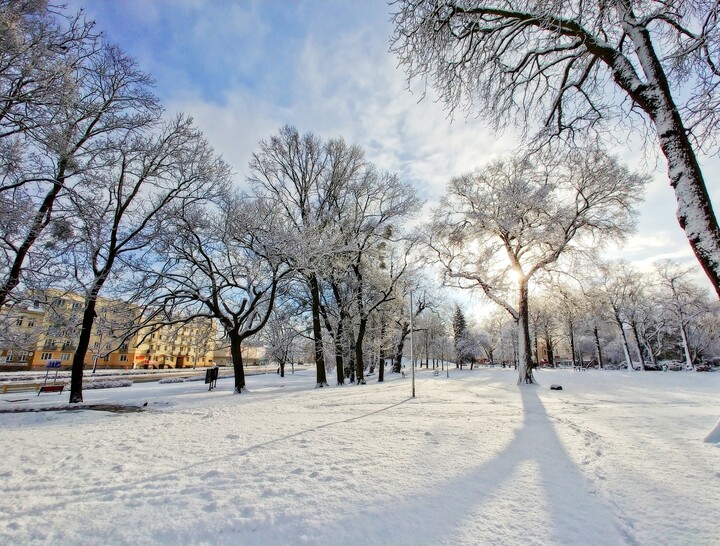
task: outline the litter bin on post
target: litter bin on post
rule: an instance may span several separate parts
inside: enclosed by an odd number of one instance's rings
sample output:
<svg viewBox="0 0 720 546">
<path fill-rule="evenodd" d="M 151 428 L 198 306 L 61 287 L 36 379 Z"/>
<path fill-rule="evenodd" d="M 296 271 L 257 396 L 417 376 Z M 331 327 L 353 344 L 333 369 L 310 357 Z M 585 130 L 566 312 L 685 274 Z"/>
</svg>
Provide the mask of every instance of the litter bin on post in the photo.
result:
<svg viewBox="0 0 720 546">
<path fill-rule="evenodd" d="M 219 373 L 219 367 L 216 366 L 206 370 L 205 384 L 209 384 L 209 388 L 210 392 L 214 387 L 215 388 Z"/>
</svg>

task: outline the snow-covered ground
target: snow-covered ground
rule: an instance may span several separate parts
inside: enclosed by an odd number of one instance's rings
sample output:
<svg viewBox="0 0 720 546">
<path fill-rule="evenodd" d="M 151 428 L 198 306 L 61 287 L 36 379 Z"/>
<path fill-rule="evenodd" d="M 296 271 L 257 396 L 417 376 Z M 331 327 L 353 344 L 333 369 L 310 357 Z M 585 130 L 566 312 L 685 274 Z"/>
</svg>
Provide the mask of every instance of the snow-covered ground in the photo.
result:
<svg viewBox="0 0 720 546">
<path fill-rule="evenodd" d="M 518 389 L 514 370 L 451 371 L 449 378 L 423 370 L 417 376 L 417 398 L 410 399 L 410 378 L 391 377 L 382 385 L 372 376 L 368 385 L 314 389 L 314 370 L 306 370 L 284 378 L 274 375 L 248 377 L 249 393 L 232 395 L 232 379 L 222 379 L 211 393 L 202 382 L 136 384 L 131 387 L 85 391 L 86 403 L 147 405 L 144 411 L 127 413 L 88 410 L 0 413 L 0 544 L 106 545 L 181 544 L 429 544 L 556 545 L 561 544 L 720 545 L 720 445 L 703 441 L 720 416 L 720 373 L 664 372 L 539 371 L 540 386 Z M 0 395 L 1 410 L 66 405 L 67 395 L 16 393 Z M 550 383 L 561 383 L 563 391 L 550 391 Z"/>
</svg>

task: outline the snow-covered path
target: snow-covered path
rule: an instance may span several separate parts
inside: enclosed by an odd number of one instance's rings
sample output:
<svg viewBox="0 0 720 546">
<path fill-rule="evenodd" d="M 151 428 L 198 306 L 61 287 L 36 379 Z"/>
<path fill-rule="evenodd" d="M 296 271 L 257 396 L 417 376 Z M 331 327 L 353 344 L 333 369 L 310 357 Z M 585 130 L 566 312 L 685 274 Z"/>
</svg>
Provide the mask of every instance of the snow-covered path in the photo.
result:
<svg viewBox="0 0 720 546">
<path fill-rule="evenodd" d="M 418 374 L 417 399 L 410 399 L 410 378 L 391 377 L 386 383 L 314 389 L 314 370 L 304 371 L 283 379 L 275 375 L 248 377 L 250 394 L 232 395 L 232 379 L 223 379 L 212 393 L 201 383 L 151 384 L 85 392 L 86 402 L 148 404 L 146 412 L 132 413 L 85 411 L 0 414 L 0 544 L 518 544 L 720 544 L 720 446 L 701 442 L 720 416 L 720 374 L 540 371 L 540 387 L 517 389 L 514 370 L 484 369 L 435 375 L 424 370 Z M 21 395 L 0 395 L 1 409 L 65 403 L 66 396 L 45 395 L 10 404 Z M 550 383 L 562 383 L 564 391 L 550 391 Z"/>
</svg>

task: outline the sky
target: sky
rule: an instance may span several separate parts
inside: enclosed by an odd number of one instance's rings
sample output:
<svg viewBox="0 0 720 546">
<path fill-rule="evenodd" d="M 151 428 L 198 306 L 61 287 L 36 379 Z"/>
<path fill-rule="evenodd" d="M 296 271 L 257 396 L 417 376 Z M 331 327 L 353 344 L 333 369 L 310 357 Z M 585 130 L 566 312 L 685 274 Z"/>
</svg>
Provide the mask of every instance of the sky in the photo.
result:
<svg viewBox="0 0 720 546">
<path fill-rule="evenodd" d="M 292 124 L 302 133 L 311 132 L 324 138 L 341 137 L 364 148 L 369 159 L 382 169 L 397 173 L 403 181 L 413 184 L 429 206 L 439 198 L 451 177 L 472 170 L 517 147 L 520 139 L 510 130 L 499 136 L 473 115 L 462 113 L 452 115 L 417 81 L 410 87 L 389 48 L 391 9 L 384 0 L 291 1 L 169 0 L 71 0 L 70 10 L 82 8 L 109 38 L 137 60 L 141 68 L 156 78 L 156 91 L 170 116 L 182 111 L 193 117 L 212 145 L 233 167 L 238 184 L 243 184 L 248 173 L 248 162 L 259 141 L 271 137 L 282 125 Z M 661 157 L 640 209 L 637 232 L 621 247 L 607 251 L 608 258 L 624 258 L 647 270 L 658 259 L 673 259 L 699 269 L 676 218 L 674 197 Z M 632 168 L 649 168 L 638 146 L 615 150 Z M 720 188 L 708 174 L 720 171 L 717 159 L 701 158 L 715 204 L 720 198 Z"/>
</svg>

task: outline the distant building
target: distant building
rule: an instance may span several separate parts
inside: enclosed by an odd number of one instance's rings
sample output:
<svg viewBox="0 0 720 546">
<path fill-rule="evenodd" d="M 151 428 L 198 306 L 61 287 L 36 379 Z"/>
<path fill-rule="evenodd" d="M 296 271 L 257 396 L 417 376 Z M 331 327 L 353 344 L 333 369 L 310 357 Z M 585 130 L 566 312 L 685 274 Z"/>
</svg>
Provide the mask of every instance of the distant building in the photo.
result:
<svg viewBox="0 0 720 546">
<path fill-rule="evenodd" d="M 84 363 L 87 368 L 165 368 L 205 366 L 211 365 L 216 329 L 213 321 L 206 319 L 193 321 L 180 326 L 165 326 L 152 333 L 148 329 L 135 333 L 142 313 L 138 307 L 120 300 L 98 299 L 92 335 Z M 85 302 L 81 295 L 52 290 L 20 303 L 5 306 L 0 313 L 0 370 L 21 370 L 44 369 L 50 360 L 60 361 L 62 370 L 70 368 L 76 348 Z"/>
<path fill-rule="evenodd" d="M 198 366 L 214 366 L 214 352 L 216 333 L 216 326 L 214 322 L 208 319 L 196 319 L 188 323 L 180 325 L 165 326 L 154 332 L 144 331 L 137 336 L 137 344 L 134 355 L 133 368 L 192 368 Z"/>
<path fill-rule="evenodd" d="M 243 365 L 248 366 L 259 365 L 265 361 L 266 355 L 266 351 L 265 347 L 259 346 L 251 346 L 242 346 L 242 351 Z M 224 347 L 214 351 L 214 359 L 215 365 L 229 367 L 233 365 L 229 347 Z"/>
</svg>

